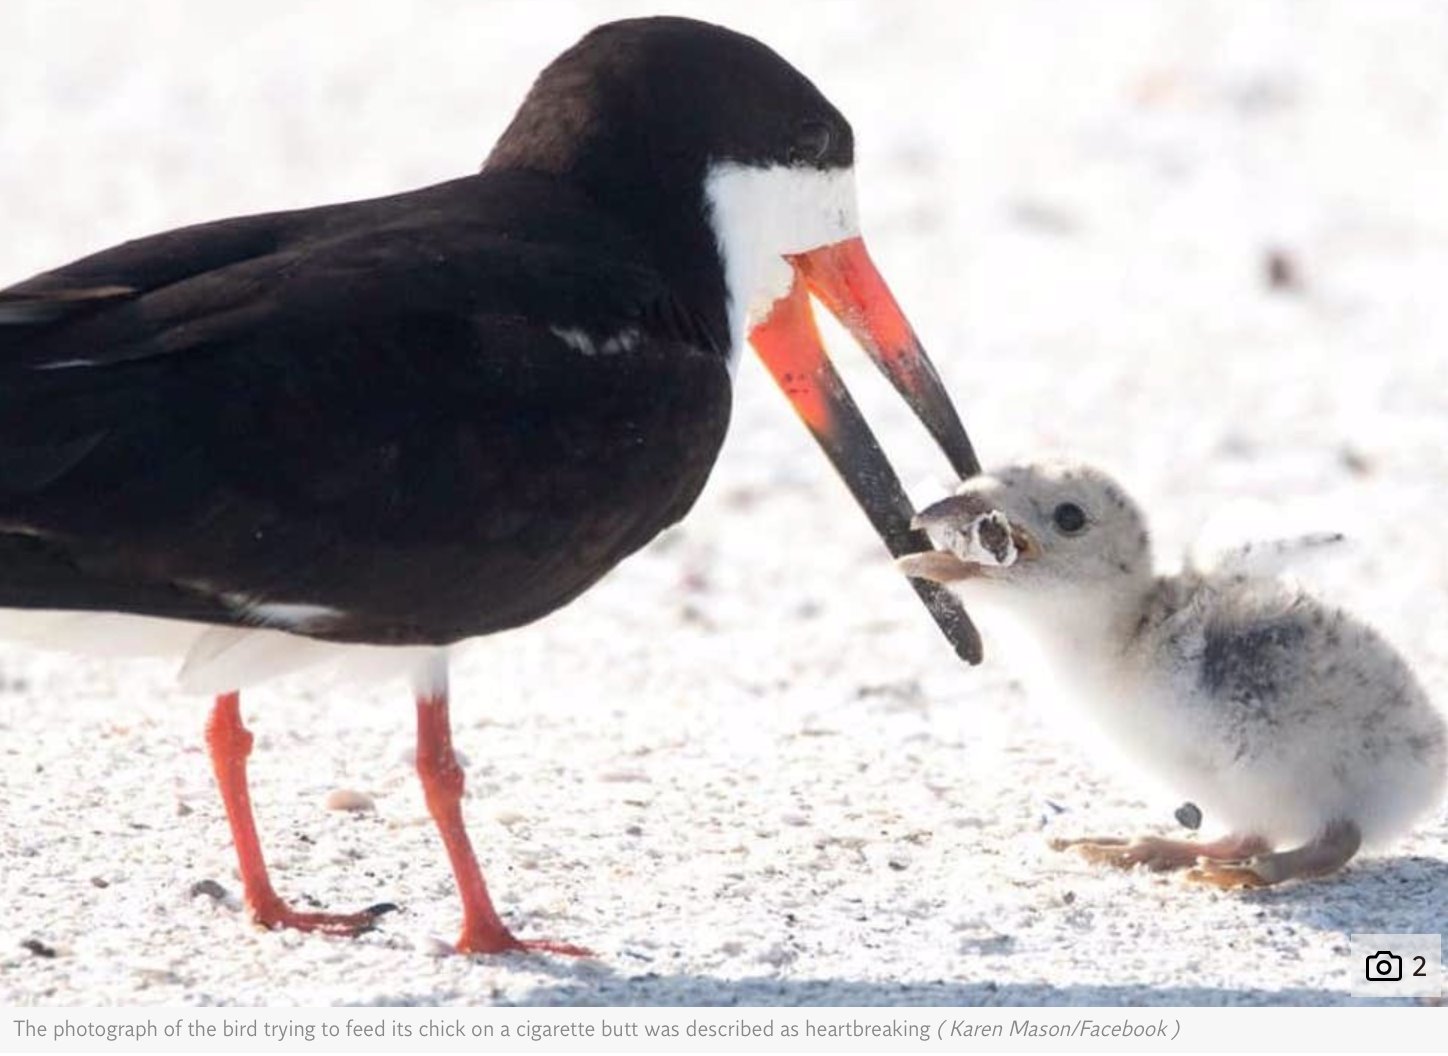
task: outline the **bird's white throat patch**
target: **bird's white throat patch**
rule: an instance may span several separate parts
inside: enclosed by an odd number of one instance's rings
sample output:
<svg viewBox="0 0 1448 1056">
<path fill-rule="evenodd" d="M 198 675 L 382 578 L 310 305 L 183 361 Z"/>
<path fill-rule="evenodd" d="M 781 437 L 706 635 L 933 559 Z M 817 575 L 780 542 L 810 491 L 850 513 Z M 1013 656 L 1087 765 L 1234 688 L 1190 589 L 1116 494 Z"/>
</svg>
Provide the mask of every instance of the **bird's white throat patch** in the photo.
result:
<svg viewBox="0 0 1448 1056">
<path fill-rule="evenodd" d="M 731 364 L 736 363 L 749 327 L 761 321 L 775 301 L 789 292 L 794 274 L 785 257 L 858 236 L 859 228 L 853 168 L 821 170 L 804 167 L 778 166 L 763 168 L 728 162 L 711 165 L 705 181 L 705 194 L 710 219 L 723 262 L 729 299 Z"/>
</svg>

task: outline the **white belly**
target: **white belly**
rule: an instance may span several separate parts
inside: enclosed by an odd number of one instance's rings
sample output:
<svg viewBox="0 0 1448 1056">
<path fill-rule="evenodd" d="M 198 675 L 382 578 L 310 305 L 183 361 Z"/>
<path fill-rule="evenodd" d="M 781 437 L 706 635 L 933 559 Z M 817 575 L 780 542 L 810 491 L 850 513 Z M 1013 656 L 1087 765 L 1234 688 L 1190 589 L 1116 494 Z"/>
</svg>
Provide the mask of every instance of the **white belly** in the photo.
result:
<svg viewBox="0 0 1448 1056">
<path fill-rule="evenodd" d="M 329 675 L 348 681 L 370 681 L 410 676 L 439 651 L 429 646 L 377 646 L 326 642 L 272 628 L 228 627 L 122 613 L 0 609 L 0 638 L 40 648 L 100 657 L 150 657 L 174 660 L 178 666 L 178 682 L 185 691 L 214 694 L 241 689 L 309 667 L 327 666 Z"/>
</svg>

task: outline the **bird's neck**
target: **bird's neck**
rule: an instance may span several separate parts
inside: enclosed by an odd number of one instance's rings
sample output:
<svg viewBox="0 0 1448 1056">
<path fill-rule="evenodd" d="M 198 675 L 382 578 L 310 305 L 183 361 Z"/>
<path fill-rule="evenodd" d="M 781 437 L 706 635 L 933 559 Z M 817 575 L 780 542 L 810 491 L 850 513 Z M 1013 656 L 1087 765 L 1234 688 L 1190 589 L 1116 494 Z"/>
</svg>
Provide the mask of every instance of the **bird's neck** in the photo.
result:
<svg viewBox="0 0 1448 1056">
<path fill-rule="evenodd" d="M 1064 591 L 1037 595 L 1011 605 L 1011 612 L 1001 614 L 1011 626 L 1011 633 L 1031 655 L 1030 664 L 1042 663 L 1055 679 L 1084 689 L 1094 685 L 1118 684 L 1152 587 L 1148 581 L 1108 592 Z"/>
<path fill-rule="evenodd" d="M 683 313 L 684 318 L 665 321 L 678 328 L 690 344 L 728 355 L 734 352 L 724 262 L 711 225 L 705 191 L 707 173 L 702 162 L 685 156 L 660 158 L 641 130 L 612 130 L 606 136 L 593 129 L 566 135 L 553 126 L 540 127 L 535 117 L 540 108 L 524 106 L 484 163 L 484 171 L 520 170 L 541 173 L 559 180 L 586 198 L 632 235 L 635 243 L 642 247 L 669 288 L 674 304 L 663 309 Z"/>
</svg>

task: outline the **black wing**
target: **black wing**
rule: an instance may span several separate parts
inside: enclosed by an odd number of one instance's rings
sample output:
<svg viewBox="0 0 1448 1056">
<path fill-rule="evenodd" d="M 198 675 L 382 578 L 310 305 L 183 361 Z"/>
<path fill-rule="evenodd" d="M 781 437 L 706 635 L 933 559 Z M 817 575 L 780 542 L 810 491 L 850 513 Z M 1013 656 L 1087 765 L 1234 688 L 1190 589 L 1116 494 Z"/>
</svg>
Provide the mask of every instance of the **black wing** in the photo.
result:
<svg viewBox="0 0 1448 1056">
<path fill-rule="evenodd" d="M 318 637 L 383 642 L 444 642 L 529 621 L 566 602 L 689 508 L 707 476 L 728 423 L 729 381 L 720 336 L 705 332 L 623 234 L 553 185 L 527 177 L 482 175 L 387 199 L 203 224 L 124 245 L 0 292 L 0 607 L 118 610 L 223 623 L 269 622 L 269 605 L 307 606 L 315 614 L 295 629 Z M 568 334 L 597 337 L 598 348 Z"/>
</svg>

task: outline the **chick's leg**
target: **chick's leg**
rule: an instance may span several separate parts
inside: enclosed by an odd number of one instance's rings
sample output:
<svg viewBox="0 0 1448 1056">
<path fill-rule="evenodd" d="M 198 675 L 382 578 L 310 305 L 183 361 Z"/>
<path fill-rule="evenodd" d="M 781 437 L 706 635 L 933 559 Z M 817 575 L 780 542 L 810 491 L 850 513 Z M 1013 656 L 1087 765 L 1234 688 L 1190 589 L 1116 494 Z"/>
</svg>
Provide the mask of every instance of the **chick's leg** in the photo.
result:
<svg viewBox="0 0 1448 1056">
<path fill-rule="evenodd" d="M 1204 861 L 1186 877 L 1190 880 L 1224 889 L 1266 887 L 1290 880 L 1324 876 L 1337 871 L 1353 857 L 1361 846 L 1361 834 L 1355 823 L 1348 821 L 1331 823 L 1319 837 L 1299 847 L 1275 853 L 1259 853 L 1238 861 Z"/>
<path fill-rule="evenodd" d="M 1237 860 L 1265 852 L 1270 848 L 1260 837 L 1231 835 L 1208 843 L 1153 837 L 1145 837 L 1133 840 L 1110 837 L 1095 837 L 1051 840 L 1051 848 L 1058 851 L 1073 849 L 1089 862 L 1126 869 L 1142 866 L 1154 872 L 1174 871 L 1195 865 L 1200 859 L 1217 860 Z"/>
</svg>

